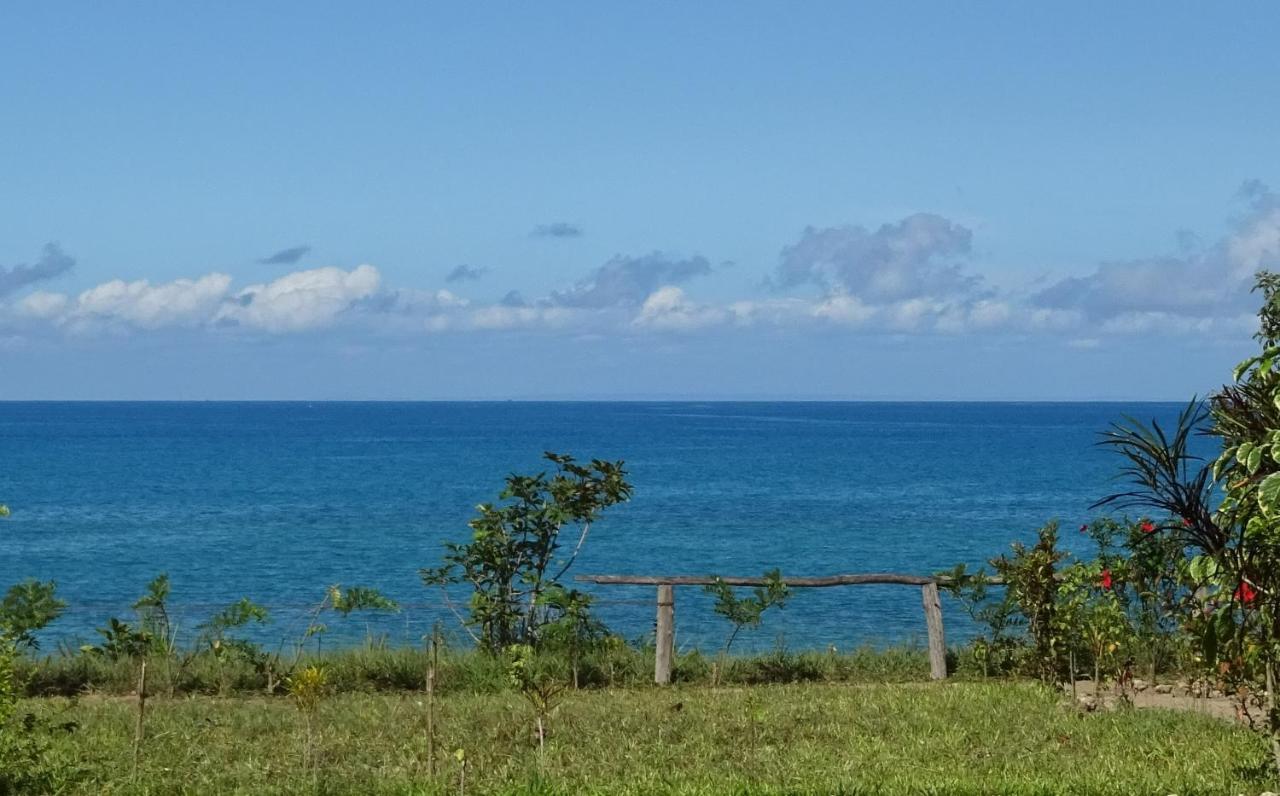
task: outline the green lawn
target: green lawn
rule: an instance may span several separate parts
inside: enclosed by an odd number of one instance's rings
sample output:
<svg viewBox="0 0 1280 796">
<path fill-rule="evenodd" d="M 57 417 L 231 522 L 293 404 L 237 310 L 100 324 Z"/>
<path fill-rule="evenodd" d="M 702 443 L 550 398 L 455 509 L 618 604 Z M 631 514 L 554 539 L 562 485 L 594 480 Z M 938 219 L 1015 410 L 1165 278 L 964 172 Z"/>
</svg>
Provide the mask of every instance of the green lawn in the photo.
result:
<svg viewBox="0 0 1280 796">
<path fill-rule="evenodd" d="M 322 705 L 315 723 L 316 768 L 313 779 L 305 764 L 306 735 L 300 713 L 288 698 L 253 697 L 153 699 L 148 701 L 146 750 L 137 782 L 130 778 L 135 706 L 129 698 L 39 699 L 26 704 L 79 728 L 58 738 L 56 754 L 85 768 L 73 793 L 361 793 L 596 793 L 816 793 L 1255 794 L 1275 783 L 1260 771 L 1267 758 L 1262 739 L 1244 729 L 1194 714 L 1133 710 L 1081 715 L 1054 694 L 1030 683 L 952 682 L 943 684 L 814 684 L 717 689 L 702 687 L 584 691 L 567 695 L 552 718 L 545 756 L 539 755 L 530 708 L 515 692 L 483 695 L 450 694 L 438 701 L 438 773 L 428 774 L 425 697 L 420 693 L 333 696 Z M 457 749 L 466 753 L 466 782 L 461 784 Z"/>
</svg>

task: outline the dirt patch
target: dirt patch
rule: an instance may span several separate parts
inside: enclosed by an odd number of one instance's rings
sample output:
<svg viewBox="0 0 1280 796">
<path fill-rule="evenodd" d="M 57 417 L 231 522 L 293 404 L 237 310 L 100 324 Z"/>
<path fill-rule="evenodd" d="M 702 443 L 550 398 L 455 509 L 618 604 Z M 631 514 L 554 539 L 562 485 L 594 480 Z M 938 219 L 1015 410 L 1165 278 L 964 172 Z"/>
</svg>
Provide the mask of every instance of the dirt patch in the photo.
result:
<svg viewBox="0 0 1280 796">
<path fill-rule="evenodd" d="M 1205 695 L 1195 693 L 1185 684 L 1160 683 L 1150 684 L 1137 680 L 1133 686 L 1126 689 L 1124 697 L 1112 686 L 1104 686 L 1096 695 L 1093 681 L 1087 680 L 1077 681 L 1074 694 L 1079 707 L 1085 711 L 1113 709 L 1122 705 L 1127 700 L 1133 707 L 1141 709 L 1157 708 L 1179 710 L 1199 713 L 1216 718 L 1248 723 L 1251 717 L 1242 710 L 1241 701 L 1237 698 L 1212 691 Z M 1255 721 L 1265 719 L 1263 709 L 1254 703 L 1247 708 Z M 1069 697 L 1072 693 L 1071 686 L 1064 686 Z"/>
</svg>

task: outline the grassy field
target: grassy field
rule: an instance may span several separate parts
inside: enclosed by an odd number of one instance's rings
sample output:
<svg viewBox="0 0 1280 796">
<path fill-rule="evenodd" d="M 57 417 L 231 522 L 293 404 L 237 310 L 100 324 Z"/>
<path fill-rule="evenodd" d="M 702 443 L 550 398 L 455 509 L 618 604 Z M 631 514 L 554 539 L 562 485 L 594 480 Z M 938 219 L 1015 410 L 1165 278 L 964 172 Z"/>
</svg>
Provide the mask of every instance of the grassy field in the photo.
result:
<svg viewBox="0 0 1280 796">
<path fill-rule="evenodd" d="M 771 685 L 750 687 L 595 690 L 567 693 L 551 717 L 545 753 L 538 750 L 531 707 L 517 693 L 449 694 L 436 701 L 436 773 L 429 772 L 425 703 L 422 693 L 334 695 L 322 702 L 314 719 L 310 760 L 304 718 L 291 699 L 280 697 L 185 697 L 148 700 L 145 746 L 137 778 L 132 775 L 135 703 L 125 696 L 28 699 L 27 708 L 76 728 L 57 737 L 55 755 L 83 769 L 68 792 L 85 794 L 336 793 L 384 794 L 532 793 L 797 793 L 1256 794 L 1272 784 L 1262 739 L 1242 728 L 1194 714 L 1152 710 L 1081 714 L 1054 693 L 1031 683 L 990 682 Z"/>
</svg>

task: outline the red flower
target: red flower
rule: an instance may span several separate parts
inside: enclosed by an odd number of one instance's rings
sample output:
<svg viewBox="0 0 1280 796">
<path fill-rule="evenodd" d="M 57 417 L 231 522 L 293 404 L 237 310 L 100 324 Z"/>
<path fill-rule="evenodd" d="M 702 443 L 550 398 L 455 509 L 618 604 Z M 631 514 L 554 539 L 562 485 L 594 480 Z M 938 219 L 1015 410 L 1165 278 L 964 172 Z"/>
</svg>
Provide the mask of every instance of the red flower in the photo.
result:
<svg viewBox="0 0 1280 796">
<path fill-rule="evenodd" d="M 1184 526 L 1188 528 L 1192 526 L 1192 522 L 1190 518 L 1183 518 L 1182 522 Z"/>
<path fill-rule="evenodd" d="M 1153 523 L 1148 520 L 1144 520 L 1140 526 L 1141 531 L 1147 534 L 1155 533 L 1156 527 Z"/>
<path fill-rule="evenodd" d="M 1079 529 L 1080 534 L 1081 533 L 1086 533 L 1088 529 L 1088 525 L 1086 524 L 1082 524 Z"/>
<path fill-rule="evenodd" d="M 1099 584 L 1103 589 L 1110 590 L 1113 584 L 1112 575 L 1109 569 L 1103 569 L 1101 573 Z"/>
<path fill-rule="evenodd" d="M 1252 588 L 1248 582 L 1242 581 L 1234 593 L 1234 598 L 1246 605 L 1251 605 L 1255 600 L 1257 595 L 1256 591 Z"/>
</svg>

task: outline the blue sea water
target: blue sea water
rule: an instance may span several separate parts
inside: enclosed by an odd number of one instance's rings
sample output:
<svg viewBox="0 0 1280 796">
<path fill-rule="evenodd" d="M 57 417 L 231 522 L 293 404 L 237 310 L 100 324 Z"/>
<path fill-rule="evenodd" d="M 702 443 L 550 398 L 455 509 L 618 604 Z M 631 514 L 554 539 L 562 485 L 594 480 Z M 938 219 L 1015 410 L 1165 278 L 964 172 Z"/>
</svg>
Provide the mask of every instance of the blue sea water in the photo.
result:
<svg viewBox="0 0 1280 796">
<path fill-rule="evenodd" d="M 506 474 L 541 469 L 543 450 L 625 461 L 636 489 L 632 502 L 609 511 L 593 529 L 575 573 L 754 575 L 778 566 L 788 576 L 887 571 L 927 574 L 963 562 L 979 564 L 1056 517 L 1071 545 L 1093 502 L 1117 488 L 1118 456 L 1096 446 L 1101 430 L 1125 415 L 1171 423 L 1181 405 L 1093 403 L 41 403 L 0 403 L 0 497 L 14 512 L 0 524 L 0 585 L 26 578 L 55 579 L 71 610 L 45 634 L 50 641 L 87 642 L 110 615 L 130 616 L 129 606 L 154 574 L 169 573 L 181 632 L 188 636 L 216 608 L 246 595 L 271 608 L 274 622 L 257 632 L 264 640 L 296 635 L 301 615 L 333 584 L 375 586 L 404 604 L 393 617 L 330 622 L 330 637 L 350 641 L 372 630 L 400 643 L 417 643 L 436 619 L 456 628 L 437 591 L 421 586 L 417 570 L 439 564 L 442 541 L 465 539 L 475 504 L 494 499 Z M 781 638 L 792 648 L 911 642 L 924 638 L 919 591 L 908 587 L 878 586 L 797 591 L 792 601 L 739 644 L 766 648 Z M 652 588 L 596 587 L 601 613 L 613 629 L 632 639 L 652 631 Z M 679 645 L 716 645 L 726 630 L 698 589 L 676 590 Z M 949 634 L 965 633 L 962 613 L 946 606 Z"/>
</svg>

